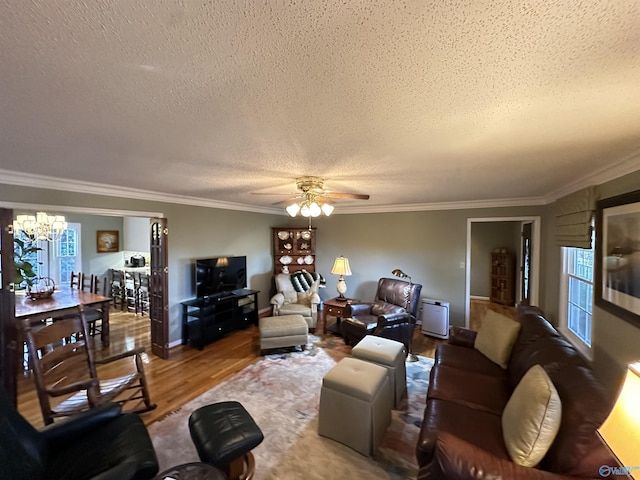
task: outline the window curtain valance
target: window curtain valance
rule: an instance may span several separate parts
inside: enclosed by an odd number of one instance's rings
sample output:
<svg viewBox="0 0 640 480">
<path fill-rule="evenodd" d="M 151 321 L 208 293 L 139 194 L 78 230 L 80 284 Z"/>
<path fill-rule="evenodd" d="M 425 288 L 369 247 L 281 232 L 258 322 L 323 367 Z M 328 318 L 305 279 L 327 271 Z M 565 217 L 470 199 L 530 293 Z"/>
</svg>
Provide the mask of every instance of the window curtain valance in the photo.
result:
<svg viewBox="0 0 640 480">
<path fill-rule="evenodd" d="M 595 209 L 596 194 L 595 187 L 592 186 L 578 191 L 557 200 L 555 208 L 555 234 L 556 242 L 559 246 L 583 248 L 591 248 L 592 228 L 592 220 Z"/>
</svg>

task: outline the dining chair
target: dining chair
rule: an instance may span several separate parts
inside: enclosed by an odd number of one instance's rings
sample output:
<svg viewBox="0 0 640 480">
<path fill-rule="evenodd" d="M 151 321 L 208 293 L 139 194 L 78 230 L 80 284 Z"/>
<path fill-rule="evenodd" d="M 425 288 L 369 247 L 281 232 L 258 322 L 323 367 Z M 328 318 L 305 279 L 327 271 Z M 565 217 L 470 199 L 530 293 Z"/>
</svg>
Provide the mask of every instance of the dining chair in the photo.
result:
<svg viewBox="0 0 640 480">
<path fill-rule="evenodd" d="M 80 273 L 80 284 L 79 289 L 83 291 L 92 291 L 94 280 L 94 275 L 92 274 L 88 274 Z"/>
<path fill-rule="evenodd" d="M 109 402 L 116 402 L 130 407 L 127 411 L 143 412 L 155 409 L 155 404 L 151 401 L 142 358 L 144 351 L 142 347 L 98 359 L 90 345 L 91 338 L 83 307 L 71 307 L 60 312 L 61 317 L 46 325 L 32 325 L 29 318 L 22 318 L 19 325 L 27 341 L 31 367 L 35 383 L 42 415 L 45 425 L 53 423 L 56 418 L 70 416 Z M 99 367 L 109 365 L 109 371 L 123 374 L 114 378 L 101 378 L 98 374 Z"/>
<path fill-rule="evenodd" d="M 125 272 L 121 270 L 111 269 L 110 272 L 110 295 L 113 299 L 113 307 L 116 309 L 125 310 L 125 301 L 126 281 Z"/>
<path fill-rule="evenodd" d="M 149 303 L 150 299 L 149 294 L 149 274 L 140 274 L 139 278 L 139 282 L 137 290 L 136 301 L 136 314 L 139 312 L 143 317 L 146 309 L 147 314 L 149 311 Z"/>
<path fill-rule="evenodd" d="M 80 279 L 82 275 L 81 272 L 74 272 L 72 271 L 70 275 L 70 288 L 73 289 L 79 289 L 80 287 Z"/>
<path fill-rule="evenodd" d="M 89 328 L 89 334 L 92 336 L 102 333 L 102 323 L 104 316 L 104 307 L 84 307 L 85 318 L 86 318 Z M 82 291 L 87 291 L 99 295 L 103 295 L 104 287 L 104 279 L 95 274 L 91 274 L 88 288 L 83 288 Z M 83 286 L 87 282 L 83 280 Z M 82 278 L 86 278 L 85 274 Z"/>
<path fill-rule="evenodd" d="M 123 310 L 132 312 L 137 313 L 138 309 L 137 293 L 138 293 L 140 273 L 136 272 L 125 272 L 125 294 L 124 306 Z"/>
</svg>

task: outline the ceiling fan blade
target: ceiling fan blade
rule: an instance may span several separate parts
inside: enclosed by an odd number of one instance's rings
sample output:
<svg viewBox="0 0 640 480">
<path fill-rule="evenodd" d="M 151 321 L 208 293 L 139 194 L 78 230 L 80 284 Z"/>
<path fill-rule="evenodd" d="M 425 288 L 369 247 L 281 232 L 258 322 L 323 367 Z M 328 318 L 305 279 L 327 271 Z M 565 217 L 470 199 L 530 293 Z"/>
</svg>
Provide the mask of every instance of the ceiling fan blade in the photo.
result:
<svg viewBox="0 0 640 480">
<path fill-rule="evenodd" d="M 347 199 L 356 199 L 367 200 L 371 197 L 370 196 L 366 194 L 341 193 L 337 192 L 327 192 L 323 195 L 328 198 Z"/>
<path fill-rule="evenodd" d="M 297 201 L 301 198 L 298 196 L 293 196 L 282 200 L 272 203 L 272 205 L 278 205 L 288 203 L 295 201 Z"/>
<path fill-rule="evenodd" d="M 255 195 L 287 195 L 287 193 L 277 192 L 249 192 L 250 194 Z M 294 194 L 290 192 L 289 194 Z"/>
</svg>

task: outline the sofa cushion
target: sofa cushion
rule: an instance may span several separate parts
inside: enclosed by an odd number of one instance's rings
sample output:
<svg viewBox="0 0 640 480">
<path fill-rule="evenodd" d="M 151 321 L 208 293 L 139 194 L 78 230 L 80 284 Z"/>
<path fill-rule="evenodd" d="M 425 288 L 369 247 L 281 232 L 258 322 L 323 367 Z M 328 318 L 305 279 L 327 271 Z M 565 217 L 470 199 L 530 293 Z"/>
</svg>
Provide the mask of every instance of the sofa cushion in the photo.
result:
<svg viewBox="0 0 640 480">
<path fill-rule="evenodd" d="M 504 409 L 512 393 L 505 376 L 499 377 L 485 375 L 444 365 L 432 367 L 427 399 L 434 398 L 446 400 L 466 406 L 473 409 L 482 410 L 500 416 Z"/>
<path fill-rule="evenodd" d="M 472 372 L 502 378 L 506 378 L 506 371 L 490 360 L 477 350 L 463 346 L 448 344 L 441 344 L 436 349 L 434 357 L 434 365 L 444 365 Z"/>
<path fill-rule="evenodd" d="M 505 444 L 510 456 L 515 463 L 523 466 L 532 467 L 536 465 L 543 459 L 556 436 L 560 427 L 562 410 L 560 398 L 550 378 L 542 367 L 535 365 L 525 374 L 509 399 L 502 415 L 502 427 Z"/>
<path fill-rule="evenodd" d="M 519 323 L 505 316 L 491 310 L 488 310 L 482 321 L 473 347 L 506 370 L 512 349 L 518 335 L 520 328 Z"/>
<path fill-rule="evenodd" d="M 460 404 L 444 400 L 434 399 L 428 399 L 426 407 L 424 417 L 416 450 L 416 454 L 419 464 L 423 465 L 431 460 L 437 439 L 444 433 L 460 438 L 503 460 L 510 460 L 502 438 L 501 417 L 485 411 L 473 409 Z"/>
</svg>

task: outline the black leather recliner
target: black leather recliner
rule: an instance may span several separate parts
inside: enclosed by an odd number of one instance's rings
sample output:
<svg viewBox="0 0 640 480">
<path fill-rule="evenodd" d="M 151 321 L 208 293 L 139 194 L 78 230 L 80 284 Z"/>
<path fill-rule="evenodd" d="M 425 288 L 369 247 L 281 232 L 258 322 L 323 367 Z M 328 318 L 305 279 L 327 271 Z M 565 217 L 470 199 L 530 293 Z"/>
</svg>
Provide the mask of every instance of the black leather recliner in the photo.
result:
<svg viewBox="0 0 640 480">
<path fill-rule="evenodd" d="M 144 424 L 137 414 L 121 413 L 121 408 L 117 403 L 106 404 L 65 420 L 37 430 L 16 411 L 5 390 L 0 387 L 0 479 L 23 480 L 81 480 L 85 479 L 114 480 L 147 480 L 153 478 L 158 471 L 158 462 L 151 440 Z"/>
<path fill-rule="evenodd" d="M 378 283 L 375 299 L 372 303 L 358 303 L 348 305 L 347 316 L 341 323 L 342 333 L 346 344 L 354 345 L 367 335 L 374 335 L 402 342 L 405 346 L 407 352 L 410 352 L 410 345 L 413 335 L 422 285 L 418 284 L 411 284 L 411 290 L 407 292 L 409 285 L 406 281 L 387 278 L 381 278 Z M 407 311 L 408 299 L 410 299 L 409 311 Z"/>
</svg>

